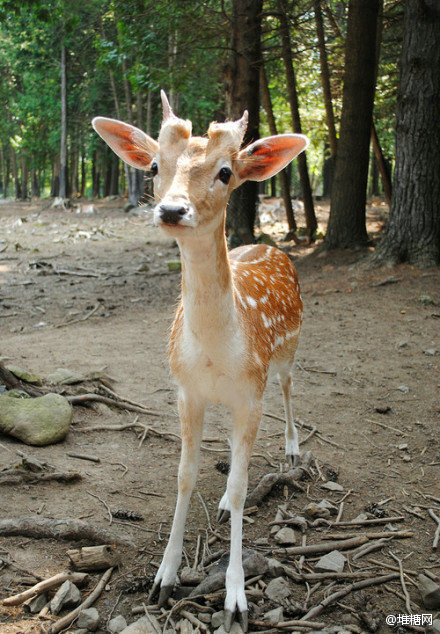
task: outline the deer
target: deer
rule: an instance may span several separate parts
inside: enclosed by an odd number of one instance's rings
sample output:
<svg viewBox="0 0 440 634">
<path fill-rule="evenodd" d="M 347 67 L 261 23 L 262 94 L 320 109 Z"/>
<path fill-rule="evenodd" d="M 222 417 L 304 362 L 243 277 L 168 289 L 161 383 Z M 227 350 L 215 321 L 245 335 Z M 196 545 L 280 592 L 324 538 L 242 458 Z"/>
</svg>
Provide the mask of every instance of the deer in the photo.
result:
<svg viewBox="0 0 440 634">
<path fill-rule="evenodd" d="M 132 125 L 104 117 L 95 117 L 92 122 L 94 129 L 118 156 L 130 166 L 151 172 L 154 184 L 154 223 L 178 242 L 181 258 L 181 297 L 171 330 L 168 349 L 170 369 L 178 388 L 178 408 L 181 430 L 181 452 L 178 474 L 177 500 L 169 539 L 149 597 L 150 602 L 158 595 L 158 605 L 165 606 L 173 591 L 182 557 L 184 528 L 191 495 L 196 483 L 205 409 L 209 403 L 221 403 L 232 411 L 231 463 L 225 492 L 218 505 L 218 521 L 230 521 L 230 554 L 225 583 L 224 628 L 229 632 L 237 615 L 243 631 L 248 630 L 248 612 L 242 558 L 242 535 L 243 513 L 248 483 L 248 467 L 262 414 L 263 393 L 270 373 L 278 376 L 283 395 L 285 416 L 285 450 L 287 463 L 292 467 L 298 463 L 300 451 L 291 402 L 292 377 L 291 372 L 302 323 L 303 307 L 297 274 L 291 259 L 278 248 L 261 244 L 243 245 L 228 252 L 225 228 L 226 205 L 231 192 L 246 180 L 262 181 L 275 175 L 308 146 L 308 138 L 300 134 L 282 134 L 256 140 L 246 147 L 241 147 L 248 123 L 248 111 L 237 121 L 211 122 L 205 137 L 192 136 L 192 123 L 174 114 L 166 95 L 161 91 L 163 118 L 157 141 Z"/>
</svg>

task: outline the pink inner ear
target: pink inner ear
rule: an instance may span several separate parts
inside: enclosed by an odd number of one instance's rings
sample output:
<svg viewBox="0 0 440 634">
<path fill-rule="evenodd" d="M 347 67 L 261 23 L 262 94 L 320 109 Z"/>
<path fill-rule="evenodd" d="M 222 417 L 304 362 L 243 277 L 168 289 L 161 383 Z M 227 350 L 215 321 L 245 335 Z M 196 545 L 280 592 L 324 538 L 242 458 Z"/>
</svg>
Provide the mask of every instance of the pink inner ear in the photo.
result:
<svg viewBox="0 0 440 634">
<path fill-rule="evenodd" d="M 115 120 L 101 117 L 97 117 L 92 122 L 95 129 L 103 139 L 117 155 L 130 165 L 138 169 L 147 169 L 148 166 L 152 159 L 151 152 L 155 152 L 154 147 L 148 147 L 156 145 L 154 141 L 148 137 L 141 131 L 131 125 Z"/>
<path fill-rule="evenodd" d="M 239 158 L 244 164 L 239 173 L 240 179 L 244 179 L 259 181 L 269 178 L 277 173 L 282 169 L 302 151 L 307 145 L 307 141 L 306 137 L 299 135 L 280 135 L 259 140 L 240 152 Z"/>
</svg>

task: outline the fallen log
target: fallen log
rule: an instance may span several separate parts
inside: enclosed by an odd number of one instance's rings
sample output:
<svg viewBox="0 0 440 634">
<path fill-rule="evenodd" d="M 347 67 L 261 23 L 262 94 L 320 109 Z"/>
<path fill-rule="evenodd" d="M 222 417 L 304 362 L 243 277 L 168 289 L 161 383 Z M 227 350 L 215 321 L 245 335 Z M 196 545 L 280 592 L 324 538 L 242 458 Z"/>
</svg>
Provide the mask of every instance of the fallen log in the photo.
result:
<svg viewBox="0 0 440 634">
<path fill-rule="evenodd" d="M 368 537 L 365 535 L 360 535 L 354 538 L 336 541 L 323 542 L 306 546 L 290 547 L 272 550 L 274 554 L 287 555 L 309 555 L 330 552 L 334 550 L 346 550 L 360 546 L 368 542 Z"/>
<path fill-rule="evenodd" d="M 38 516 L 31 516 L 29 517 L 4 519 L 0 520 L 0 536 L 25 536 L 39 539 L 46 538 L 69 540 L 78 541 L 83 540 L 87 540 L 93 543 L 115 543 L 136 548 L 136 544 L 130 540 L 82 521 L 68 518 L 60 519 L 43 518 Z"/>
<path fill-rule="evenodd" d="M 68 550 L 66 553 L 72 564 L 76 570 L 85 571 L 108 569 L 110 567 L 116 567 L 120 561 L 119 555 L 112 546 L 107 544 L 108 545 L 102 545 Z"/>
<path fill-rule="evenodd" d="M 74 472 L 49 472 L 45 473 L 39 472 L 33 472 L 21 469 L 8 469 L 0 473 L 0 485 L 22 484 L 24 483 L 28 484 L 41 483 L 52 481 L 62 482 L 67 483 L 78 480 L 82 478 L 81 474 Z"/>
</svg>

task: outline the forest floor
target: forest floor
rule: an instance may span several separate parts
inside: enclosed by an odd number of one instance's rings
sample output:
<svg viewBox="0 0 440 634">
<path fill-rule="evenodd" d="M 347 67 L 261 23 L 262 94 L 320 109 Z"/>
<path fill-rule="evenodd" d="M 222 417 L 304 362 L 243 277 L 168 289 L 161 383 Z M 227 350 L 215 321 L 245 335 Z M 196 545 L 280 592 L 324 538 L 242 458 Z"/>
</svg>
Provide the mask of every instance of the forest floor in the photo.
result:
<svg viewBox="0 0 440 634">
<path fill-rule="evenodd" d="M 347 564 L 345 570 L 369 570 L 372 576 L 389 573 L 395 564 L 388 551 L 403 559 L 413 614 L 432 613 L 422 606 L 416 575 L 426 569 L 433 575 L 440 575 L 440 553 L 431 549 L 436 525 L 427 512 L 432 507 L 440 516 L 440 401 L 440 269 L 420 270 L 407 265 L 369 270 L 363 263 L 368 250 L 327 253 L 315 245 L 294 247 L 281 241 L 285 227 L 266 213 L 264 230 L 292 255 L 299 274 L 305 311 L 303 328 L 294 371 L 294 410 L 301 440 L 309 434 L 301 424 L 318 428 L 302 447 L 313 452 L 311 478 L 303 482 L 303 491 L 274 490 L 244 524 L 244 546 L 252 549 L 257 538 L 264 553 L 277 547 L 269 528 L 279 506 L 287 501 L 289 511 L 300 514 L 306 504 L 326 498 L 338 505 L 347 492 L 341 521 L 352 519 L 369 509 L 373 515 L 404 516 L 395 526 L 412 532 L 411 538 L 391 540 L 380 550 Z M 152 226 L 150 217 L 124 213 L 121 200 L 95 201 L 93 211 L 84 204 L 80 213 L 49 208 L 49 201 L 18 203 L 8 201 L 0 205 L 0 355 L 5 364 L 21 366 L 44 377 L 59 367 L 85 374 L 99 370 L 112 378 L 114 391 L 161 413 L 158 418 L 139 414 L 139 420 L 161 432 L 179 433 L 175 389 L 167 364 L 167 336 L 179 293 L 180 273 L 168 272 L 167 261 L 179 259 L 177 247 Z M 27 447 L 8 436 L 0 436 L 0 470 L 18 461 L 17 448 L 62 470 L 75 470 L 83 476 L 79 482 L 1 486 L 0 519 L 29 516 L 81 519 L 134 540 L 141 551 L 123 547 L 123 562 L 97 603 L 102 624 L 98 632 L 105 632 L 108 614 L 122 614 L 132 622 L 131 608 L 145 600 L 145 592 L 127 593 L 124 582 L 155 573 L 171 524 L 176 494 L 179 440 L 150 433 L 141 446 L 133 429 L 81 433 L 87 426 L 131 423 L 136 414 L 98 404 L 91 408 L 75 406 L 72 428 L 65 441 L 49 447 Z M 25 537 L 2 537 L 0 552 L 0 590 L 2 598 L 24 589 L 27 577 L 5 562 L 47 578 L 67 568 L 66 550 L 76 543 Z M 384 616 L 407 613 L 399 580 L 350 594 L 326 609 L 315 619 L 329 625 L 346 625 L 352 631 L 374 631 L 373 616 L 378 614 L 376 632 L 390 632 Z M 226 439 L 230 428 L 230 416 L 217 406 L 208 410 L 204 435 L 223 440 L 205 444 L 197 487 L 221 540 L 210 544 L 211 552 L 227 546 L 228 525 L 216 525 L 215 514 L 228 477 L 215 466 L 228 459 Z M 283 423 L 264 415 L 249 472 L 251 490 L 267 472 L 277 471 L 284 462 Z M 192 565 L 199 534 L 203 545 L 212 534 L 199 495 L 193 495 L 185 536 L 185 550 Z M 38 619 L 17 608 L 0 607 L 1 634 L 38 632 Z M 283 417 L 281 391 L 274 380 L 267 387 L 264 412 Z M 374 240 L 382 229 L 385 207 L 378 203 L 368 208 L 368 229 Z M 145 522 L 110 522 L 103 500 L 110 508 L 142 513 Z M 292 601 L 300 612 L 306 598 L 306 585 L 291 583 Z M 329 528 L 324 524 L 307 531 L 307 544 L 324 541 Z M 328 585 L 312 589 L 307 608 L 321 602 Z M 99 464 L 67 457 L 71 451 L 100 457 Z M 322 487 L 326 477 L 342 485 L 343 492 L 331 492 Z M 317 203 L 320 225 L 324 230 L 329 206 Z M 256 617 L 264 583 L 255 582 Z M 304 570 L 313 571 L 314 560 L 307 560 Z M 295 568 L 297 558 L 283 559 Z M 250 625 L 250 631 L 264 631 L 262 627 Z M 265 611 L 276 605 L 265 602 Z M 100 574 L 91 575 L 94 585 Z"/>
</svg>

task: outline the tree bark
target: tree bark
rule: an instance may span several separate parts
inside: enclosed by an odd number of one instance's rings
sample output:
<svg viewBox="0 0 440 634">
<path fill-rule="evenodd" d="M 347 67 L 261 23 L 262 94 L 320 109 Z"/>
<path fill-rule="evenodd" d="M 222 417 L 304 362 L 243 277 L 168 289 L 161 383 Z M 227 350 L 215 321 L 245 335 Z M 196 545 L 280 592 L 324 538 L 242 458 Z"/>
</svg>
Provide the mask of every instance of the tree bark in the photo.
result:
<svg viewBox="0 0 440 634">
<path fill-rule="evenodd" d="M 324 27 L 321 6 L 321 0 L 315 0 L 314 5 L 314 9 L 316 26 L 321 70 L 321 81 L 323 92 L 329 141 L 331 155 L 333 159 L 336 157 L 337 147 L 337 138 L 331 91 L 330 74 L 325 40 Z"/>
<path fill-rule="evenodd" d="M 400 61 L 400 81 L 397 105 L 396 128 L 396 164 L 394 176 L 394 187 L 390 212 L 390 218 L 386 233 L 373 256 L 373 261 L 394 263 L 406 261 L 419 266 L 431 266 L 440 264 L 440 120 L 438 108 L 440 101 L 440 12 L 428 0 L 406 0 L 402 51 Z"/>
<path fill-rule="evenodd" d="M 345 248 L 368 243 L 365 220 L 366 192 L 368 175 L 369 145 L 371 132 L 375 82 L 376 38 L 377 19 L 379 10 L 379 0 L 350 0 L 349 7 L 345 53 L 345 66 L 341 123 L 334 177 L 330 215 L 325 241 L 328 248 Z"/>
<path fill-rule="evenodd" d="M 67 98 L 66 75 L 66 48 L 64 42 L 61 47 L 61 127 L 60 150 L 60 167 L 59 190 L 59 196 L 62 198 L 66 198 L 67 190 L 67 185 L 66 181 L 67 173 Z"/>
<path fill-rule="evenodd" d="M 285 0 L 278 0 L 278 5 L 282 51 L 282 55 L 286 72 L 286 80 L 288 91 L 289 103 L 291 111 L 293 129 L 295 133 L 302 133 L 301 122 L 299 112 L 299 105 L 296 84 L 296 80 L 291 50 L 288 18 L 286 9 Z M 307 234 L 309 238 L 313 238 L 317 225 L 307 163 L 306 153 L 302 152 L 297 158 L 297 162 L 307 227 Z"/>
<path fill-rule="evenodd" d="M 35 167 L 31 167 L 31 197 L 40 197 L 40 185 L 38 176 L 37 171 Z"/>
<path fill-rule="evenodd" d="M 264 64 L 261 65 L 260 72 L 261 93 L 263 98 L 263 104 L 265 108 L 271 135 L 278 135 L 273 109 Z M 286 169 L 283 169 L 279 174 L 281 184 L 282 196 L 284 202 L 289 230 L 290 231 L 296 234 L 297 230 L 290 193 L 290 183 Z"/>
<path fill-rule="evenodd" d="M 259 71 L 261 64 L 261 41 L 262 0 L 233 0 L 232 5 L 233 16 L 232 21 L 232 38 L 231 45 L 232 53 L 229 65 L 225 70 L 226 89 L 226 106 L 228 119 L 239 119 L 246 108 L 249 113 L 249 120 L 247 129 L 244 139 L 244 145 L 259 138 Z M 254 242 L 254 227 L 258 198 L 258 182 L 247 181 L 232 193 L 229 201 L 227 213 L 227 226 L 230 231 L 229 243 L 231 247 Z"/>
<path fill-rule="evenodd" d="M 26 158 L 23 153 L 21 156 L 21 187 L 20 198 L 25 201 L 28 197 L 28 168 Z"/>
</svg>

